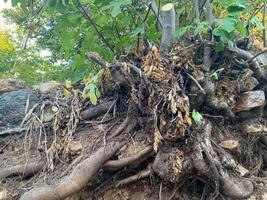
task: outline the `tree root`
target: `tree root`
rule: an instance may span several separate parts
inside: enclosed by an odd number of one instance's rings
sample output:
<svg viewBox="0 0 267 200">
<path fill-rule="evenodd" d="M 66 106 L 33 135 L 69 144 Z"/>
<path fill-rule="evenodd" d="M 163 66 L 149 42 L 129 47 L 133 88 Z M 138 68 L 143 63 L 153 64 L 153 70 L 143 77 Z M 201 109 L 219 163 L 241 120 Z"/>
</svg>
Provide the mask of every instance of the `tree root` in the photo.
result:
<svg viewBox="0 0 267 200">
<path fill-rule="evenodd" d="M 99 149 L 87 159 L 77 165 L 74 169 L 71 174 L 63 179 L 55 185 L 51 185 L 33 189 L 27 192 L 20 197 L 20 200 L 58 200 L 63 199 L 81 190 L 95 174 L 105 162 L 111 158 L 125 143 L 121 141 L 119 142 L 111 142 L 105 146 Z"/>
<path fill-rule="evenodd" d="M 8 129 L 0 132 L 0 136 L 10 135 L 20 133 L 26 131 L 26 128 L 11 128 L 13 129 Z"/>
<path fill-rule="evenodd" d="M 198 131 L 197 138 L 201 141 L 196 141 L 188 157 L 182 150 L 175 147 L 170 150 L 164 152 L 164 148 L 159 152 L 156 157 L 153 165 L 153 169 L 159 176 L 167 181 L 175 182 L 179 182 L 182 180 L 193 176 L 196 171 L 198 175 L 203 176 L 209 178 L 215 182 L 215 186 L 214 199 L 218 195 L 220 191 L 225 195 L 234 199 L 245 198 L 250 196 L 253 192 L 254 188 L 253 183 L 249 180 L 240 178 L 229 174 L 226 169 L 224 169 L 217 154 L 213 149 L 211 143 L 211 124 L 208 120 L 204 120 L 201 125 L 200 129 Z"/>
<path fill-rule="evenodd" d="M 153 152 L 153 147 L 151 146 L 147 146 L 149 147 L 146 147 L 142 150 L 136 154 L 132 156 L 125 158 L 124 158 L 117 160 L 111 160 L 106 163 L 105 162 L 104 169 L 110 171 L 114 171 L 130 165 L 135 165 L 140 163 L 150 157 L 152 152 Z"/>
<path fill-rule="evenodd" d="M 36 162 L 32 162 L 20 164 L 12 167 L 2 169 L 1 171 L 0 169 L 0 181 L 1 181 L 9 177 L 14 176 L 19 176 L 23 178 L 29 177 L 29 176 L 34 174 L 40 170 L 44 167 L 45 163 L 44 161 L 34 161 Z"/>
<path fill-rule="evenodd" d="M 264 71 L 261 67 L 256 59 L 253 59 L 254 57 L 250 52 L 246 51 L 236 47 L 237 48 L 228 48 L 228 51 L 235 54 L 238 57 L 243 59 L 248 60 L 252 63 L 249 65 L 251 69 L 254 73 L 256 77 L 261 83 L 265 83 L 266 80 L 267 82 L 267 76 L 264 72 Z M 247 64 L 246 62 L 245 64 Z"/>
<path fill-rule="evenodd" d="M 82 119 L 89 120 L 93 118 L 96 118 L 108 112 L 108 110 L 111 110 L 112 112 L 112 108 L 110 107 L 114 107 L 114 101 L 109 101 L 101 104 L 95 105 L 97 106 L 92 106 L 88 108 L 87 109 L 82 111 L 81 114 Z"/>
<path fill-rule="evenodd" d="M 151 171 L 150 169 L 146 169 L 141 171 L 135 175 L 128 177 L 117 182 L 116 187 L 117 187 L 128 184 L 141 179 L 148 177 L 150 175 Z"/>
</svg>

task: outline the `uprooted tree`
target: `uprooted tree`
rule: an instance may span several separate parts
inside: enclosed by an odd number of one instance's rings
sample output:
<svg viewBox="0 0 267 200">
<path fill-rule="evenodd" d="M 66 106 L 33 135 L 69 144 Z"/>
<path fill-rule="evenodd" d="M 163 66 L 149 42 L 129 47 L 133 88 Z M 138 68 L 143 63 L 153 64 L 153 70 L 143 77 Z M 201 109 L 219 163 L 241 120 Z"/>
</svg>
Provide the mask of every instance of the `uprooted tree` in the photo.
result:
<svg viewBox="0 0 267 200">
<path fill-rule="evenodd" d="M 234 40 L 235 30 L 231 29 L 239 26 L 239 32 L 248 31 L 240 28 L 239 13 L 245 9 L 243 4 L 233 4 L 228 7 L 226 17 L 222 19 L 215 19 L 212 9 L 211 2 L 207 1 L 193 1 L 195 20 L 191 25 L 177 29 L 177 15 L 174 4 L 169 3 L 159 9 L 153 1 L 147 4 L 148 9 L 153 11 L 156 21 L 156 26 L 162 34 L 159 45 L 149 46 L 149 42 L 139 36 L 137 52 L 116 56 L 112 63 L 93 52 L 85 53 L 87 59 L 101 67 L 100 71 L 92 78 L 80 83 L 67 85 L 41 94 L 39 102 L 32 100 L 38 92 L 32 89 L 25 89 L 2 94 L 0 98 L 0 109 L 5 109 L 1 102 L 8 103 L 10 95 L 14 97 L 19 92 L 23 93 L 24 98 L 14 102 L 4 111 L 17 113 L 18 109 L 14 105 L 22 106 L 27 112 L 18 122 L 20 126 L 4 130 L 0 134 L 4 136 L 16 133 L 24 134 L 24 149 L 27 153 L 27 162 L 11 167 L 0 169 L 0 180 L 4 181 L 9 177 L 18 175 L 26 178 L 41 171 L 53 174 L 62 162 L 70 163 L 65 171 L 54 181 L 38 184 L 21 195 L 20 200 L 39 200 L 64 199 L 88 188 L 95 193 L 102 193 L 111 187 L 117 188 L 148 177 L 153 177 L 175 186 L 175 190 L 168 198 L 174 198 L 176 193 L 185 194 L 191 199 L 222 199 L 226 198 L 235 199 L 247 198 L 263 188 L 259 184 L 266 184 L 264 176 L 264 152 L 266 152 L 266 95 L 267 77 L 266 66 L 258 59 L 266 50 L 252 53 L 249 49 L 249 39 Z M 98 126 L 101 131 L 97 134 L 87 134 L 88 141 L 87 155 L 80 154 L 84 144 L 74 141 L 77 134 L 83 134 L 87 131 L 92 132 L 92 126 Z M 90 16 L 87 7 L 78 1 L 73 4 L 79 7 L 98 33 L 102 41 L 108 48 L 112 48 Z M 112 8 L 113 13 L 130 5 L 127 0 L 117 4 L 113 4 L 105 9 Z M 29 154 L 34 147 L 41 153 L 40 160 Z M 188 32 L 194 34 L 195 38 L 181 38 L 177 41 L 177 36 L 181 37 Z M 99 90 L 96 86 L 100 77 L 102 77 L 101 91 L 102 95 L 99 100 Z M 89 104 L 83 97 L 90 99 L 95 106 Z M 144 51 L 141 40 L 148 44 Z M 96 179 L 97 174 L 102 174 L 102 179 Z M 129 153 L 131 148 L 135 149 L 134 153 Z M 196 189 L 189 191 L 193 184 Z M 25 99 L 26 105 L 20 105 Z M 144 17 L 143 24 L 147 23 Z M 181 199 L 186 198 L 180 195 Z"/>
</svg>

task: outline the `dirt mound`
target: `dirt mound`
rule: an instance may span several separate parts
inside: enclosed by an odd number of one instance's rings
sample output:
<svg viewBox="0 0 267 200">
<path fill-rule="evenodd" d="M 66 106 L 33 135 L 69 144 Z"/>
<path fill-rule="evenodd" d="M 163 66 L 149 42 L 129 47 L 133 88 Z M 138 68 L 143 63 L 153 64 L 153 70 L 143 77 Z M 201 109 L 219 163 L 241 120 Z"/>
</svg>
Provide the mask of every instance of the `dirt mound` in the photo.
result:
<svg viewBox="0 0 267 200">
<path fill-rule="evenodd" d="M 266 195 L 266 134 L 266 74 L 252 54 L 241 49 L 226 49 L 224 53 L 212 52 L 209 45 L 197 43 L 188 45 L 184 44 L 176 44 L 169 54 L 161 54 L 155 46 L 143 57 L 134 54 L 118 57 L 116 62 L 112 64 L 105 61 L 96 54 L 89 53 L 88 58 L 105 68 L 107 76 L 112 76 L 114 82 L 104 80 L 103 97 L 97 106 L 88 105 L 80 96 L 77 88 L 84 87 L 83 85 L 73 86 L 66 97 L 65 88 L 43 95 L 39 102 L 22 117 L 20 129 L 3 132 L 0 141 L 0 166 L 1 194 L 9 199 L 29 200 L 34 199 L 218 199 L 230 199 L 253 198 L 264 199 Z"/>
</svg>

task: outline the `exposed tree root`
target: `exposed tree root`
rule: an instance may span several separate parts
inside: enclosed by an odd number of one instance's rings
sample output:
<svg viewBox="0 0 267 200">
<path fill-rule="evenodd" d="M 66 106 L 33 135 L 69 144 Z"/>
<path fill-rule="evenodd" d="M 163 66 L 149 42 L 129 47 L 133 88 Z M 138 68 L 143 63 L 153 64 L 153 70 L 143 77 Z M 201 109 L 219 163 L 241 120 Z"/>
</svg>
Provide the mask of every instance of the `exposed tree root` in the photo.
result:
<svg viewBox="0 0 267 200">
<path fill-rule="evenodd" d="M 7 168 L 1 169 L 0 172 L 0 181 L 2 181 L 7 178 L 13 176 L 19 176 L 22 178 L 27 177 L 34 174 L 40 170 L 44 167 L 45 163 L 44 161 L 37 161 L 33 162 L 25 163 L 22 164 Z"/>
<path fill-rule="evenodd" d="M 151 171 L 150 169 L 145 169 L 147 170 L 143 170 L 139 172 L 135 175 L 131 176 L 119 181 L 116 183 L 116 187 L 117 187 L 128 184 L 141 179 L 148 177 L 150 175 Z"/>
<path fill-rule="evenodd" d="M 244 198 L 248 197 L 253 193 L 254 187 L 252 182 L 246 179 L 243 179 L 229 174 L 225 168 L 222 165 L 216 153 L 212 148 L 210 139 L 211 133 L 211 126 L 210 121 L 204 120 L 198 133 L 198 138 L 202 140 L 196 142 L 192 149 L 189 157 L 184 154 L 181 149 L 173 148 L 173 150 L 168 150 L 168 152 L 159 152 L 156 157 L 153 166 L 154 171 L 162 178 L 169 181 L 177 182 L 188 177 L 193 176 L 194 170 L 197 170 L 197 174 L 213 179 L 215 183 L 215 188 L 214 199 L 218 195 L 219 189 L 225 195 L 230 197 L 234 199 Z"/>
<path fill-rule="evenodd" d="M 138 164 L 147 159 L 150 157 L 152 152 L 153 152 L 153 147 L 151 146 L 147 146 L 149 147 L 146 147 L 142 150 L 136 154 L 132 156 L 125 158 L 124 158 L 117 160 L 111 160 L 105 163 L 104 165 L 104 169 L 110 171 L 114 171 L 122 168 L 127 166 L 134 165 Z"/>
<path fill-rule="evenodd" d="M 263 69 L 261 67 L 256 59 L 252 59 L 255 57 L 252 54 L 247 51 L 241 49 L 236 47 L 237 48 L 233 48 L 227 49 L 232 53 L 233 53 L 238 57 L 244 59 L 246 62 L 246 60 L 250 60 L 251 64 L 245 62 L 245 64 L 249 64 L 249 67 L 250 65 L 252 71 L 254 72 L 257 79 L 262 83 L 266 83 L 267 79 L 267 74 L 265 74 Z"/>
<path fill-rule="evenodd" d="M 87 159 L 77 165 L 74 169 L 71 174 L 63 179 L 55 185 L 45 186 L 39 188 L 35 188 L 26 193 L 21 196 L 20 200 L 60 200 L 65 198 L 81 190 L 90 180 L 105 162 L 111 158 L 126 142 L 111 142 L 105 146 L 100 148 L 93 154 Z"/>
<path fill-rule="evenodd" d="M 105 146 L 100 148 L 87 159 L 80 163 L 81 156 L 77 158 L 62 175 L 66 175 L 74 167 L 70 174 L 51 185 L 33 189 L 21 196 L 21 200 L 57 200 L 66 198 L 84 188 L 101 167 L 105 170 L 102 181 L 106 184 L 98 182 L 102 188 L 113 179 L 116 187 L 130 183 L 149 176 L 151 173 L 156 174 L 162 179 L 173 184 L 181 184 L 197 179 L 206 184 L 202 189 L 202 198 L 210 196 L 210 192 L 214 192 L 212 197 L 216 199 L 218 195 L 236 199 L 249 197 L 254 191 L 253 182 L 236 174 L 234 163 L 243 164 L 235 155 L 242 148 L 228 149 L 228 153 L 218 146 L 228 138 L 235 139 L 241 143 L 248 131 L 242 135 L 237 135 L 235 125 L 230 124 L 229 128 L 221 124 L 229 119 L 234 123 L 243 112 L 252 112 L 245 110 L 236 111 L 237 99 L 245 92 L 260 88 L 259 82 L 266 84 L 266 76 L 254 57 L 240 49 L 228 49 L 228 51 L 235 55 L 240 65 L 249 67 L 253 70 L 246 77 L 257 80 L 255 85 L 249 85 L 247 90 L 239 90 L 245 70 L 240 71 L 232 68 L 228 61 L 216 62 L 222 55 L 215 55 L 210 44 L 198 47 L 193 47 L 190 53 L 182 46 L 176 45 L 171 55 L 161 55 L 157 48 L 153 47 L 146 57 L 127 60 L 128 63 L 117 61 L 112 64 L 107 62 L 94 53 L 89 53 L 88 57 L 111 73 L 118 87 L 110 89 L 110 84 L 105 98 L 110 100 L 115 91 L 116 99 L 123 98 L 118 101 L 110 101 L 81 110 L 79 97 L 76 93 L 67 99 L 63 96 L 63 103 L 58 101 L 55 103 L 62 105 L 50 124 L 57 142 L 50 149 L 55 151 L 51 160 L 56 160 L 57 152 L 61 160 L 61 152 L 65 149 L 66 160 L 70 161 L 74 157 L 68 156 L 68 146 L 76 139 L 85 139 L 79 135 L 74 135 L 80 126 L 84 128 L 83 123 L 89 123 L 79 119 L 90 120 L 109 113 L 119 107 L 119 112 L 123 110 L 123 115 L 117 114 L 118 120 L 113 119 L 95 126 L 93 121 L 92 125 L 97 134 L 91 134 L 88 139 L 96 144 L 103 140 Z M 124 155 L 133 151 L 132 146 L 121 152 L 115 153 L 127 142 L 113 140 L 129 137 L 135 142 L 141 142 L 141 148 L 145 144 L 149 144 L 137 153 L 128 157 L 110 160 L 113 156 Z M 41 120 L 42 127 L 38 129 L 46 138 L 51 139 L 51 135 L 46 134 L 47 126 L 42 123 L 42 114 L 36 113 L 37 109 L 30 113 L 40 120 L 27 121 L 27 128 L 38 126 Z M 12 175 L 21 175 L 22 171 L 15 167 L 0 171 L 0 180 Z M 223 112 L 221 119 L 214 118 L 212 122 L 205 119 L 203 113 L 212 116 L 213 112 Z M 220 77 L 214 79 L 212 70 L 217 70 L 219 66 L 224 69 Z M 79 150 L 91 151 L 85 142 L 80 142 Z M 192 53 L 201 54 L 201 59 L 193 59 Z M 221 87 L 222 83 L 227 83 L 229 78 L 233 87 L 226 84 Z M 23 171 L 25 175 L 34 173 L 37 169 L 30 172 Z M 134 167 L 136 171 L 134 176 L 130 167 Z M 265 105 L 259 105 L 251 108 L 258 109 Z M 198 110 L 201 114 L 194 115 L 194 110 Z M 115 179 L 113 171 L 118 171 Z M 201 195 L 199 189 L 195 194 Z M 195 103 L 193 97 L 200 102 Z M 70 106 L 62 107 L 71 102 Z M 54 104 L 42 105 L 48 107 Z M 144 164 L 149 167 L 144 170 Z M 93 150 L 97 145 L 92 145 Z M 104 131 L 100 135 L 98 131 Z M 213 184 L 207 184 L 209 180 Z M 89 186 L 95 189 L 95 185 Z M 107 187 L 115 186 L 111 184 Z"/>
<path fill-rule="evenodd" d="M 99 117 L 100 116 L 104 114 L 110 110 L 112 111 L 112 107 L 114 106 L 114 102 L 112 101 L 107 101 L 109 102 L 102 103 L 95 106 L 92 106 L 88 108 L 85 110 L 81 111 L 81 115 L 82 119 L 88 120 Z"/>
<path fill-rule="evenodd" d="M 0 132 L 0 136 L 2 136 L 14 134 L 20 133 L 24 131 L 26 131 L 26 129 L 24 128 L 11 128 L 13 129 L 8 129 Z"/>
</svg>

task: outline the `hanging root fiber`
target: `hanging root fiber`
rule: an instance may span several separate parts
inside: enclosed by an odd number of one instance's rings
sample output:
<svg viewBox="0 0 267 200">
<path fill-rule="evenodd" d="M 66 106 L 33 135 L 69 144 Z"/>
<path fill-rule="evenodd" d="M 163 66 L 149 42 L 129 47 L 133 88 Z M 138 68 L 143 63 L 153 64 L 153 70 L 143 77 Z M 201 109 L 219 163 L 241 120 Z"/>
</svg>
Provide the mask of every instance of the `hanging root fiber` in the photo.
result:
<svg viewBox="0 0 267 200">
<path fill-rule="evenodd" d="M 266 155 L 266 147 L 261 139 L 266 133 L 266 73 L 253 56 L 240 49 L 229 49 L 224 53 L 211 52 L 209 45 L 198 43 L 190 45 L 176 43 L 169 53 L 163 55 L 155 46 L 143 58 L 136 55 L 118 57 L 114 63 L 109 63 L 95 53 L 88 53 L 88 59 L 102 67 L 109 78 L 103 80 L 102 96 L 97 105 L 93 106 L 81 98 L 78 88 L 84 85 L 75 85 L 72 89 L 60 88 L 55 92 L 42 98 L 26 115 L 20 127 L 24 138 L 22 155 L 30 161 L 8 168 L 11 164 L 7 162 L 5 168 L 0 168 L 0 182 L 5 183 L 8 191 L 9 181 L 18 176 L 23 180 L 30 177 L 36 183 L 25 190 L 20 190 L 21 200 L 57 200 L 66 198 L 86 191 L 97 199 L 114 189 L 126 188 L 137 182 L 157 187 L 158 198 L 163 196 L 192 199 L 242 199 L 257 194 L 266 186 L 264 151 Z M 41 161 L 31 161 L 38 155 Z"/>
</svg>

